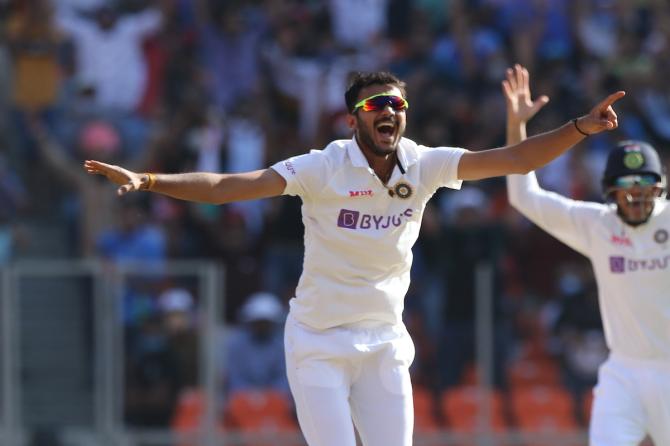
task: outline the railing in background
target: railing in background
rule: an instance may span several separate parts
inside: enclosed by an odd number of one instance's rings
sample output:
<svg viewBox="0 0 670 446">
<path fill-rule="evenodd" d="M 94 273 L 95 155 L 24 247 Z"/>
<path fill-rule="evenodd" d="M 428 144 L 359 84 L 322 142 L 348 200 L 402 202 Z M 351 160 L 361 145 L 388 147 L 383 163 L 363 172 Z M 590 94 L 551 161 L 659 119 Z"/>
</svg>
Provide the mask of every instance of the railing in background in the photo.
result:
<svg viewBox="0 0 670 446">
<path fill-rule="evenodd" d="M 8 446 L 27 446 L 29 428 L 22 419 L 20 334 L 21 315 L 17 309 L 20 298 L 21 281 L 44 277 L 88 276 L 93 282 L 92 293 L 94 312 L 94 368 L 95 422 L 88 428 L 72 428 L 65 426 L 60 430 L 67 446 L 137 446 L 141 445 L 170 446 L 193 444 L 200 446 L 256 444 L 252 440 L 277 445 L 305 444 L 300 435 L 274 435 L 270 441 L 262 434 L 243 434 L 239 432 L 223 432 L 218 428 L 217 397 L 221 394 L 217 381 L 219 354 L 217 347 L 221 325 L 219 318 L 223 304 L 223 276 L 221 266 L 205 261 L 169 262 L 159 265 L 125 265 L 117 269 L 97 261 L 32 261 L 17 263 L 0 270 L 0 399 L 0 444 Z M 124 329 L 121 319 L 121 302 L 123 291 L 134 276 L 152 277 L 158 275 L 195 278 L 197 284 L 199 308 L 200 385 L 205 397 L 205 408 L 200 429 L 188 435 L 178 434 L 169 429 L 153 429 L 129 428 L 123 421 L 124 357 Z M 416 435 L 415 445 L 442 445 L 475 444 L 479 446 L 532 444 L 537 441 L 549 445 L 570 445 L 587 444 L 583 431 L 564 433 L 533 433 L 510 430 L 503 432 L 488 432 L 484 429 L 478 433 L 462 434 L 444 430 Z M 491 268 L 485 265 L 480 268 L 477 277 L 477 357 L 481 386 L 490 388 L 493 350 Z M 480 426 L 490 426 L 491 409 L 485 403 L 479 419 Z"/>
<path fill-rule="evenodd" d="M 159 265 L 143 264 L 125 264 L 117 268 L 95 260 L 75 261 L 34 261 L 18 262 L 0 270 L 0 331 L 2 335 L 0 354 L 1 397 L 0 422 L 0 444 L 10 446 L 22 446 L 27 443 L 31 426 L 26 426 L 21 416 L 23 409 L 21 365 L 22 365 L 20 332 L 21 316 L 18 306 L 23 282 L 42 278 L 85 277 L 92 279 L 93 330 L 94 406 L 94 424 L 88 428 L 56 426 L 65 437 L 83 438 L 82 443 L 88 446 L 131 446 L 138 443 L 137 438 L 153 434 L 151 430 L 129 429 L 123 423 L 124 355 L 123 340 L 125 336 L 120 314 L 122 297 L 130 277 L 139 276 L 150 277 L 154 276 L 187 277 L 196 280 L 198 292 L 198 338 L 200 342 L 200 385 L 208 396 L 201 429 L 193 436 L 198 445 L 208 446 L 218 444 L 216 437 L 216 403 L 213 398 L 217 393 L 217 357 L 216 346 L 219 309 L 223 298 L 223 274 L 221 266 L 209 261 L 188 261 L 168 262 Z M 176 444 L 177 440 L 167 428 L 160 436 L 173 439 L 168 444 Z M 59 296 L 48 296 L 55 299 Z"/>
</svg>

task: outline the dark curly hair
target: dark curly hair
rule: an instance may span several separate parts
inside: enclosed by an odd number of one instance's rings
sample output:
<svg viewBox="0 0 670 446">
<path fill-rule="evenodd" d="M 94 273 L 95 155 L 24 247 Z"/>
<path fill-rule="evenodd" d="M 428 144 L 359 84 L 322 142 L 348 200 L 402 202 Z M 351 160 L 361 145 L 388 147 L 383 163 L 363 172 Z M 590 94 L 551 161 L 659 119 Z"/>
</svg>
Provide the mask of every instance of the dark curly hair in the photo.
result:
<svg viewBox="0 0 670 446">
<path fill-rule="evenodd" d="M 382 71 L 380 72 L 356 72 L 351 75 L 349 85 L 345 93 L 345 102 L 350 113 L 353 113 L 355 104 L 358 102 L 358 95 L 362 89 L 372 85 L 391 85 L 397 87 L 406 99 L 406 83 L 391 73 L 389 72 Z"/>
</svg>

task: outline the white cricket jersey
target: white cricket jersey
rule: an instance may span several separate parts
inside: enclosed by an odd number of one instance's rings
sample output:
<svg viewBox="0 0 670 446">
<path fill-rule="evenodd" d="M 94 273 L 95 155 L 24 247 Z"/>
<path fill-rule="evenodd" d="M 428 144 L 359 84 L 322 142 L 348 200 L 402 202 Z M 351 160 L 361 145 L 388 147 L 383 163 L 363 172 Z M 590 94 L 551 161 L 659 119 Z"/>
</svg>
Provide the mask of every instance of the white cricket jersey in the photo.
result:
<svg viewBox="0 0 670 446">
<path fill-rule="evenodd" d="M 614 206 L 597 203 L 572 200 L 540 188 L 534 173 L 526 175 L 512 175 L 507 177 L 508 194 L 511 204 L 537 225 L 561 241 L 590 259 L 598 285 L 599 301 L 606 339 L 611 352 L 631 358 L 670 360 L 670 239 L 670 208 L 665 201 L 657 200 L 652 216 L 648 222 L 637 227 L 626 225 L 618 216 Z"/>
<path fill-rule="evenodd" d="M 374 173 L 354 139 L 333 141 L 324 149 L 287 159 L 271 167 L 288 181 L 284 194 L 301 196 L 302 202 L 302 218 L 305 228 L 304 241 L 305 249 L 303 270 L 294 299 L 290 301 L 292 315 L 300 322 L 317 329 L 321 329 L 368 320 L 396 324 L 402 322 L 403 300 L 409 286 L 413 245 L 418 237 L 422 216 L 427 202 L 439 187 L 461 188 L 461 181 L 457 179 L 457 167 L 464 149 L 447 147 L 431 148 L 422 146 L 402 137 L 397 150 L 398 162 L 387 185 L 397 191 L 393 197 Z"/>
</svg>

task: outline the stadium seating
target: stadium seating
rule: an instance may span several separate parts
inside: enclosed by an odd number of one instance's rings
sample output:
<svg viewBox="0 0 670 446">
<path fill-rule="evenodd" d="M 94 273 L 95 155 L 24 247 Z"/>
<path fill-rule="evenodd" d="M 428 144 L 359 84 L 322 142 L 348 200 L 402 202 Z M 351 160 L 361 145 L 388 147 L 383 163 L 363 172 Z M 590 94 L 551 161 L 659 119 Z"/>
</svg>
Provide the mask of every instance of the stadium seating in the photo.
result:
<svg viewBox="0 0 670 446">
<path fill-rule="evenodd" d="M 415 432 L 421 433 L 430 432 L 435 432 L 439 430 L 439 424 L 436 415 L 435 408 L 436 410 L 433 394 L 430 390 L 424 387 L 415 385 L 413 389 L 413 396 L 415 419 Z"/>
<path fill-rule="evenodd" d="M 579 427 L 574 415 L 573 399 L 568 391 L 558 386 L 521 386 L 511 390 L 509 400 L 512 414 L 518 429 L 534 432 L 568 432 L 577 431 Z"/>
<path fill-rule="evenodd" d="M 546 358 L 526 358 L 520 359 L 511 364 L 508 370 L 508 381 L 511 388 L 530 386 L 557 386 L 560 382 L 560 370 L 555 361 L 545 357 Z"/>
<path fill-rule="evenodd" d="M 441 406 L 448 428 L 452 430 L 472 433 L 490 429 L 495 432 L 505 431 L 507 424 L 503 406 L 503 397 L 498 391 L 481 389 L 473 386 L 461 386 L 444 391 L 441 397 Z M 490 408 L 491 414 L 490 424 L 479 427 L 480 417 L 487 404 Z"/>
<path fill-rule="evenodd" d="M 279 443 L 276 435 L 289 434 L 297 434 L 299 430 L 293 412 L 291 403 L 287 395 L 275 390 L 252 390 L 248 391 L 239 391 L 230 395 L 224 411 L 224 425 L 230 429 L 246 433 L 258 434 L 268 436 L 267 440 L 257 442 L 249 446 L 274 446 Z M 288 443 L 280 443 L 287 445 Z"/>
</svg>

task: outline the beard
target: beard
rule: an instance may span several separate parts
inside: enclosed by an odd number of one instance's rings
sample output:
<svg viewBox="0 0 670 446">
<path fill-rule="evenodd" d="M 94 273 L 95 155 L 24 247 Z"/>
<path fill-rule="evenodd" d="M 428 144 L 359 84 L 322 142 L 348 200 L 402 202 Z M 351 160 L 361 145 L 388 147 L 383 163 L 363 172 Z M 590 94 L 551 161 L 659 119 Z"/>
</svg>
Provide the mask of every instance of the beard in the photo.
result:
<svg viewBox="0 0 670 446">
<path fill-rule="evenodd" d="M 355 133 L 356 139 L 360 145 L 370 150 L 375 156 L 384 157 L 394 153 L 397 149 L 400 137 L 389 146 L 380 146 L 375 143 L 373 135 L 361 120 L 358 118 L 358 125 Z"/>
</svg>

